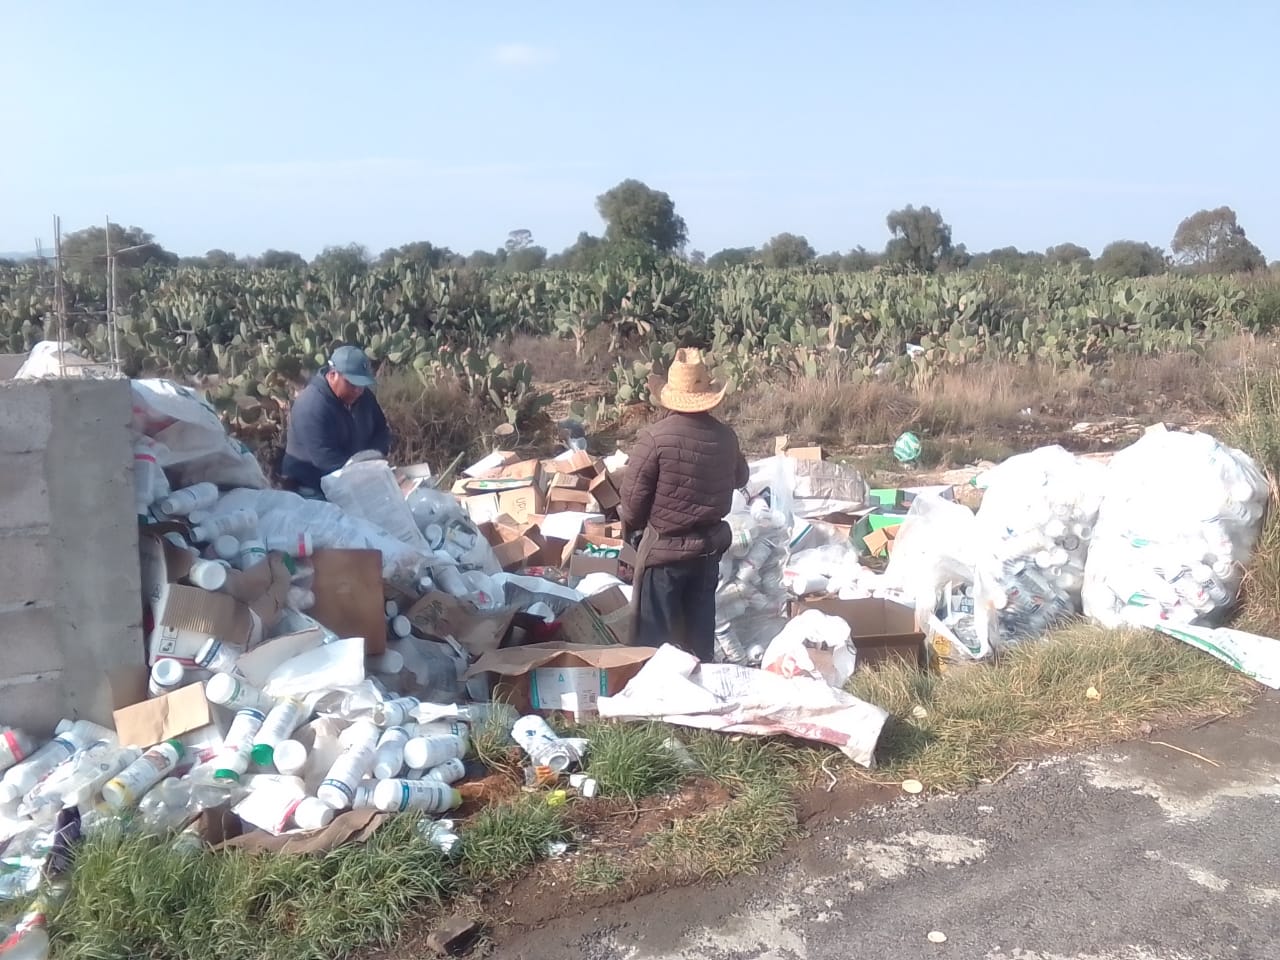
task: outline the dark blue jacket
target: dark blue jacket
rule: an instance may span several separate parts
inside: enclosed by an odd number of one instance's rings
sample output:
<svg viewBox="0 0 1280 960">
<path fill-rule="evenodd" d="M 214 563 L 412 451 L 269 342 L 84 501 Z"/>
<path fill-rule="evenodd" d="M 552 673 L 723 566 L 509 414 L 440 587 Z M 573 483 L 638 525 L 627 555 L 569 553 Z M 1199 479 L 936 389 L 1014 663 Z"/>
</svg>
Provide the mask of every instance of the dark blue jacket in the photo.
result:
<svg viewBox="0 0 1280 960">
<path fill-rule="evenodd" d="M 350 409 L 334 395 L 323 374 L 318 374 L 295 400 L 289 416 L 285 452 L 282 464 L 282 475 L 299 486 L 319 490 L 321 477 L 343 466 L 352 455 L 367 450 L 377 450 L 389 454 L 391 438 L 384 414 L 373 393 L 367 389 Z"/>
</svg>

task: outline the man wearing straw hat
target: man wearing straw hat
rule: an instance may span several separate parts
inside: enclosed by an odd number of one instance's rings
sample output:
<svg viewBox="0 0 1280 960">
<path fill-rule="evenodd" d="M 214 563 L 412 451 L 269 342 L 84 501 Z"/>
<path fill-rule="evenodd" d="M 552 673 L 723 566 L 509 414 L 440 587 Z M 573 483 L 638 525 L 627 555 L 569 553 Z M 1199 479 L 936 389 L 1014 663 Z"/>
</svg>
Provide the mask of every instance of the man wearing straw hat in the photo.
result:
<svg viewBox="0 0 1280 960">
<path fill-rule="evenodd" d="M 639 433 L 622 484 L 620 513 L 628 532 L 644 530 L 637 553 L 632 602 L 632 643 L 653 647 L 669 642 L 709 663 L 714 655 L 715 599 L 720 559 L 730 543 L 730 529 L 724 521 L 731 508 L 734 491 L 748 483 L 748 468 L 734 431 L 711 415 L 725 395 L 725 384 L 714 382 L 699 349 L 678 349 L 666 380 L 653 391 L 670 415 Z"/>
</svg>

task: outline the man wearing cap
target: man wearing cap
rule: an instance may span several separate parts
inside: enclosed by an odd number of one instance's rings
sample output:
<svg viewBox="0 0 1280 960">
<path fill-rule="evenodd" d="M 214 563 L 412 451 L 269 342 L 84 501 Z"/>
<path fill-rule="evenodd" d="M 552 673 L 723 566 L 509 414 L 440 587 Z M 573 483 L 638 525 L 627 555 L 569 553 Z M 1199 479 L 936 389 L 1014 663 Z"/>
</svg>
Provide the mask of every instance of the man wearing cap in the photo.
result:
<svg viewBox="0 0 1280 960">
<path fill-rule="evenodd" d="M 375 381 L 371 364 L 364 351 L 354 345 L 336 348 L 327 366 L 316 375 L 294 402 L 288 420 L 286 447 L 281 469 L 286 486 L 308 497 L 320 497 L 321 478 L 343 466 L 354 454 L 375 450 L 385 456 L 389 453 L 391 438 L 385 416 L 372 391 Z"/>
<path fill-rule="evenodd" d="M 631 454 L 622 484 L 620 514 L 628 533 L 643 530 L 636 559 L 632 604 L 632 644 L 654 647 L 669 642 L 709 663 L 715 657 L 715 599 L 720 559 L 730 544 L 731 534 L 725 518 L 731 510 L 734 491 L 746 485 L 750 475 L 734 431 L 710 414 L 725 396 L 725 385 L 714 381 L 698 349 L 678 349 L 666 381 L 655 384 L 655 396 L 672 414 L 640 432 Z"/>
</svg>

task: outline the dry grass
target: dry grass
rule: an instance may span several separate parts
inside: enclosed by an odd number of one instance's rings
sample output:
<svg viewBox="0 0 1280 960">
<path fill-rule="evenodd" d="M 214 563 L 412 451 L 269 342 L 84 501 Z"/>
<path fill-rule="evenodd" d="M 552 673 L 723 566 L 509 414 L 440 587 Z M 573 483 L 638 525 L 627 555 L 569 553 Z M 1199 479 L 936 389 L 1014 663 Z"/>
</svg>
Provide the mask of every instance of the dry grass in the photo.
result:
<svg viewBox="0 0 1280 960">
<path fill-rule="evenodd" d="M 855 674 L 851 692 L 888 710 L 892 718 L 881 739 L 873 778 L 890 783 L 915 778 L 931 789 L 955 789 L 994 777 L 1018 759 L 1131 738 L 1149 726 L 1175 726 L 1217 715 L 1239 713 L 1251 701 L 1256 685 L 1216 660 L 1188 646 L 1149 631 L 1112 631 L 1081 623 L 1062 630 L 1044 641 L 1022 644 L 996 662 L 954 670 L 941 677 L 906 665 L 889 664 Z M 922 720 L 912 716 L 918 706 L 928 712 Z M 1087 696 L 1090 687 L 1099 693 L 1097 700 Z"/>
<path fill-rule="evenodd" d="M 393 436 L 392 461 L 399 464 L 430 463 L 436 471 L 443 469 L 461 453 L 477 457 L 489 452 L 493 444 L 492 433 L 501 418 L 454 384 L 425 385 L 414 372 L 400 372 L 387 377 L 379 384 L 378 398 L 387 417 Z"/>
</svg>

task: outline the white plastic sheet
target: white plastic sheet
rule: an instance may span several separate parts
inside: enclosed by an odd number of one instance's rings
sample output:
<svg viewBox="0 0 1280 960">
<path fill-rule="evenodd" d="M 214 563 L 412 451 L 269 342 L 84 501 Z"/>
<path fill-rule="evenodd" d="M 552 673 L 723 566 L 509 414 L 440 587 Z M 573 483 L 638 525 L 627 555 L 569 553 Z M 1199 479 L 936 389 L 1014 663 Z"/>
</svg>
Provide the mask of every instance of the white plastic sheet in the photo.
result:
<svg viewBox="0 0 1280 960">
<path fill-rule="evenodd" d="M 160 464 L 166 469 L 175 488 L 206 481 L 228 488 L 264 489 L 269 485 L 253 453 L 242 443 L 229 436 L 212 405 L 192 389 L 162 379 L 136 379 L 131 381 L 133 400 L 132 427 L 136 434 L 158 440 L 168 451 L 167 461 Z"/>
<path fill-rule="evenodd" d="M 821 680 L 836 688 L 843 688 L 853 674 L 856 666 L 856 651 L 852 644 L 851 628 L 845 620 L 811 609 L 790 620 L 785 628 L 771 642 L 765 652 L 761 665 L 763 670 L 785 677 L 803 676 Z M 824 651 L 826 655 L 814 660 L 813 650 Z"/>
<path fill-rule="evenodd" d="M 600 698 L 598 705 L 601 717 L 626 718 L 657 717 L 676 725 L 761 736 L 786 735 L 833 745 L 855 762 L 868 768 L 873 764 L 875 747 L 888 716 L 885 710 L 829 686 L 825 681 L 803 676 L 785 677 L 759 669 L 731 664 L 700 664 L 697 658 L 671 645 L 663 645 L 617 696 Z"/>
</svg>

